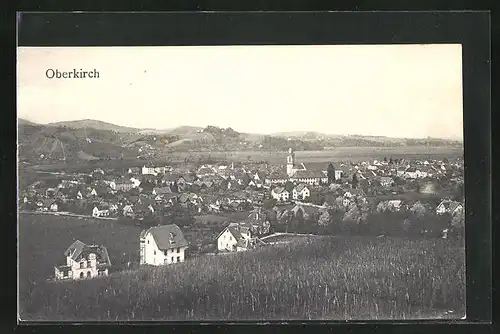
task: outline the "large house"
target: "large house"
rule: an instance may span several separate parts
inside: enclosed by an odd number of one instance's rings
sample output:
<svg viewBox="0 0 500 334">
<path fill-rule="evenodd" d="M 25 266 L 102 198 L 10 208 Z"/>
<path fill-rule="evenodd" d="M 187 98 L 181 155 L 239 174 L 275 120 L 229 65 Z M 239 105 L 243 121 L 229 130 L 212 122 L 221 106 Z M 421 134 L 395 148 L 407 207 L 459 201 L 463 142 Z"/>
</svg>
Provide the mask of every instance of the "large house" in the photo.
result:
<svg viewBox="0 0 500 334">
<path fill-rule="evenodd" d="M 273 189 L 272 188 L 271 194 L 272 198 L 276 199 L 278 201 L 288 201 L 289 197 L 289 192 L 283 187 L 277 187 Z"/>
<path fill-rule="evenodd" d="M 180 228 L 176 224 L 167 225 L 152 227 L 140 233 L 140 264 L 147 264 L 157 266 L 167 264 L 177 263 L 185 261 L 185 251 L 188 247 L 188 243 L 185 238 Z"/>
<path fill-rule="evenodd" d="M 244 251 L 248 249 L 252 241 L 251 235 L 251 231 L 248 227 L 244 227 L 240 226 L 236 223 L 231 223 L 216 237 L 217 243 L 217 249 L 220 251 Z"/>
<path fill-rule="evenodd" d="M 293 189 L 292 194 L 293 199 L 296 200 L 304 200 L 309 197 L 310 197 L 310 191 L 306 184 L 302 183 L 301 183 Z"/>
<path fill-rule="evenodd" d="M 87 245 L 77 239 L 64 253 L 66 260 L 66 264 L 55 267 L 55 279 L 57 280 L 74 279 L 72 280 L 91 278 L 108 275 L 108 269 L 111 265 L 111 264 L 107 250 L 104 246 L 92 245 Z"/>
</svg>

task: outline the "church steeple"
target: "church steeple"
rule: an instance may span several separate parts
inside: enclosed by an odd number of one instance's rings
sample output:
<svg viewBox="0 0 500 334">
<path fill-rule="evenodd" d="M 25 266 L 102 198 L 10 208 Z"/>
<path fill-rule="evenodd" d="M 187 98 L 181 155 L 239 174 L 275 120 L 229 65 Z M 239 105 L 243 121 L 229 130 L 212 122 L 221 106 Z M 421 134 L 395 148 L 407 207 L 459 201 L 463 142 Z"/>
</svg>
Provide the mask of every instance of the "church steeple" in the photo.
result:
<svg viewBox="0 0 500 334">
<path fill-rule="evenodd" d="M 295 160 L 295 155 L 292 148 L 289 148 L 288 154 L 287 157 L 287 172 L 288 176 L 292 176 L 294 172 Z"/>
</svg>

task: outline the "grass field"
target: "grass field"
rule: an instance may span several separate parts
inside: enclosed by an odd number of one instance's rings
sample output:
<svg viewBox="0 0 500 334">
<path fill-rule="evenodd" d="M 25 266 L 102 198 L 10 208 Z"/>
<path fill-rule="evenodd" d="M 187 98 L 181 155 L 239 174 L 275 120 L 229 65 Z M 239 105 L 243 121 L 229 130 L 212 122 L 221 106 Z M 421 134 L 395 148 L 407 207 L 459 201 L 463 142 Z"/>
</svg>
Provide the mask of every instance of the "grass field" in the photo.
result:
<svg viewBox="0 0 500 334">
<path fill-rule="evenodd" d="M 102 320 L 252 320 L 323 319 L 332 320 L 355 319 L 407 319 L 443 317 L 446 311 L 454 311 L 445 317 L 460 317 L 464 315 L 465 287 L 464 246 L 455 241 L 439 239 L 433 240 L 410 240 L 383 238 L 361 238 L 316 237 L 297 239 L 285 245 L 265 247 L 255 251 L 218 256 L 206 256 L 190 259 L 184 263 L 158 268 L 146 268 L 114 274 L 108 277 L 86 281 L 58 283 L 40 282 L 21 294 L 20 307 L 21 320 L 65 320 L 69 321 Z M 62 240 L 77 234 L 83 239 L 93 233 L 108 245 L 112 259 L 130 246 L 138 238 L 130 239 L 132 232 L 92 224 L 84 233 L 85 227 L 74 227 L 72 234 L 64 234 L 56 222 L 44 229 L 39 226 L 42 222 L 37 221 L 26 225 L 20 246 L 22 250 L 21 267 L 49 266 L 68 243 Z"/>
<path fill-rule="evenodd" d="M 29 293 L 34 286 L 43 282 L 54 274 L 54 266 L 63 264 L 65 260 L 63 253 L 76 239 L 89 244 L 101 244 L 107 247 L 113 266 L 114 271 L 124 267 L 128 261 L 138 261 L 139 251 L 139 240 L 140 228 L 133 226 L 124 226 L 112 221 L 107 221 L 91 219 L 79 219 L 75 217 L 68 217 L 47 215 L 25 214 L 20 214 L 19 221 L 19 236 L 18 240 L 19 254 L 20 299 L 29 298 Z"/>
<path fill-rule="evenodd" d="M 340 147 L 332 149 L 320 151 L 296 151 L 296 161 L 306 163 L 321 163 L 345 161 L 363 161 L 377 159 L 381 160 L 385 157 L 396 159 L 406 158 L 409 159 L 438 159 L 463 157 L 463 148 L 451 147 L 431 147 L 416 146 L 412 147 Z M 164 164 L 175 165 L 179 163 L 185 163 L 186 158 L 191 162 L 197 162 L 201 159 L 209 159 L 218 161 L 237 162 L 266 161 L 270 164 L 283 164 L 286 159 L 287 152 L 283 151 L 278 152 L 266 151 L 234 151 L 214 152 L 205 151 L 201 152 L 166 152 L 162 158 L 150 162 L 159 165 Z M 136 159 L 125 159 L 121 160 L 99 161 L 87 164 L 67 162 L 60 162 L 51 164 L 32 166 L 30 168 L 36 170 L 50 171 L 57 170 L 65 170 L 68 172 L 87 172 L 97 168 L 119 168 L 140 167 L 148 161 Z"/>
</svg>

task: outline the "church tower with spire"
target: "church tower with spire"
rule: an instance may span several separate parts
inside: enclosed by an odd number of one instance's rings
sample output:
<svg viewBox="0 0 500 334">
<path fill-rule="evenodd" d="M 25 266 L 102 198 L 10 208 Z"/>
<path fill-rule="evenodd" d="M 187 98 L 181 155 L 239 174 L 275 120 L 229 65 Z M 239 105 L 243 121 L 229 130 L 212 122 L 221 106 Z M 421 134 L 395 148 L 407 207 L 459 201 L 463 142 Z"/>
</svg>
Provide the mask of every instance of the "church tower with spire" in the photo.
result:
<svg viewBox="0 0 500 334">
<path fill-rule="evenodd" d="M 288 154 L 287 157 L 287 173 L 290 178 L 294 173 L 295 161 L 295 155 L 292 148 L 289 148 Z"/>
</svg>

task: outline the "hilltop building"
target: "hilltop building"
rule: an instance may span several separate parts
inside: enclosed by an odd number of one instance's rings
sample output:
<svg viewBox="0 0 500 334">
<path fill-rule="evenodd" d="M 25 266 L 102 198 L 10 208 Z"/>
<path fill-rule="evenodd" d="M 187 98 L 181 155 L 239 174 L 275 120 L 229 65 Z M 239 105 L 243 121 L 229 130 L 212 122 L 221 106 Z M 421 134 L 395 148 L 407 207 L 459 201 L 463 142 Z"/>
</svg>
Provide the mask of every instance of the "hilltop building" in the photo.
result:
<svg viewBox="0 0 500 334">
<path fill-rule="evenodd" d="M 92 245 L 87 245 L 77 239 L 65 252 L 66 260 L 66 264 L 55 267 L 55 280 L 74 280 L 92 278 L 108 275 L 108 269 L 111 265 L 107 250 L 104 246 Z"/>
</svg>

